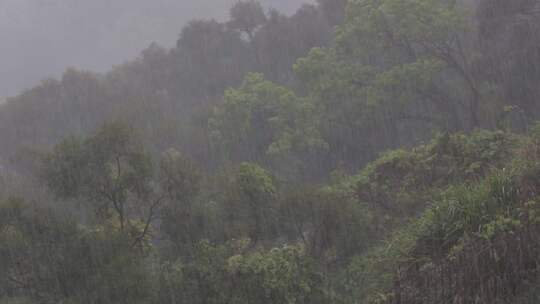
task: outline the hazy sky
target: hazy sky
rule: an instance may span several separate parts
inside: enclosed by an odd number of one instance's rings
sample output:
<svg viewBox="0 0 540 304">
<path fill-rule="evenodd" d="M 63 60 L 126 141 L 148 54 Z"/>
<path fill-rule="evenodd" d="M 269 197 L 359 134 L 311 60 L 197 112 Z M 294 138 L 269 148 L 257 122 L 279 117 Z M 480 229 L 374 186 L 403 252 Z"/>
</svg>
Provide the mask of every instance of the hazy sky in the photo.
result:
<svg viewBox="0 0 540 304">
<path fill-rule="evenodd" d="M 237 0 L 0 0 L 0 97 L 15 95 L 24 88 L 33 86 L 46 76 L 58 76 L 65 68 L 70 66 L 98 71 L 105 71 L 113 65 L 135 58 L 141 50 L 154 41 L 168 47 L 173 46 L 183 25 L 189 20 L 197 18 L 213 18 L 222 19 L 228 16 L 228 9 Z M 292 12 L 307 0 L 261 0 L 264 4 L 288 13 Z"/>
</svg>

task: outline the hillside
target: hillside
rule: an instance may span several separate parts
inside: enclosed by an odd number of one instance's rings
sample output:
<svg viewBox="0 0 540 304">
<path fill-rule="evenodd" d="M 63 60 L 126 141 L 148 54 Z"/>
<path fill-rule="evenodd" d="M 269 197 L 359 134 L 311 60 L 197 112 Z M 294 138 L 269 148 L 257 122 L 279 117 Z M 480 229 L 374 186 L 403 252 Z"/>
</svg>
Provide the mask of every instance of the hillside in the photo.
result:
<svg viewBox="0 0 540 304">
<path fill-rule="evenodd" d="M 441 0 L 322 0 L 303 6 L 289 16 L 275 10 L 265 11 L 259 2 L 239 1 L 231 8 L 228 21 L 194 20 L 183 28 L 176 46 L 170 49 L 153 44 L 137 58 L 101 75 L 69 68 L 60 79 L 48 79 L 0 105 L 0 274 L 0 303 L 57 303 L 200 303 L 485 304 L 532 304 L 540 301 L 540 206 L 537 202 L 540 192 L 540 98 L 540 24 L 538 0 L 481 0 L 470 3 Z"/>
<path fill-rule="evenodd" d="M 228 10 L 236 0 L 156 0 L 152 1 L 138 0 L 97 0 L 93 1 L 75 0 L 70 1 L 58 0 L 2 0 L 0 4 L 0 38 L 2 42 L 0 64 L 3 70 L 0 76 L 0 96 L 12 96 L 17 94 L 23 89 L 38 85 L 41 79 L 49 75 L 60 76 L 66 67 L 77 67 L 98 72 L 108 71 L 111 66 L 135 58 L 140 50 L 155 42 L 168 48 L 173 46 L 177 40 L 180 29 L 192 19 L 208 19 L 227 20 Z M 289 16 L 304 3 L 313 3 L 308 0 L 268 0 L 261 2 L 265 9 L 274 8 Z"/>
</svg>

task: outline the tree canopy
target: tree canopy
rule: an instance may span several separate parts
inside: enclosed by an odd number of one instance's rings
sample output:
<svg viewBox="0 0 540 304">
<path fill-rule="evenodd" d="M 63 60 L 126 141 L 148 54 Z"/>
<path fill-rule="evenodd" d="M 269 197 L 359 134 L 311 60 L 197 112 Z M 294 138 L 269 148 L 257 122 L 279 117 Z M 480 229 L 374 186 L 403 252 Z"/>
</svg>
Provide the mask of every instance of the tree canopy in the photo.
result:
<svg viewBox="0 0 540 304">
<path fill-rule="evenodd" d="M 48 79 L 0 105 L 0 303 L 205 303 L 467 304 L 538 304 L 540 286 L 539 191 L 540 162 L 539 89 L 539 1 L 365 0 L 319 0 L 303 6 L 289 17 L 254 0 L 238 1 L 229 11 L 229 20 L 193 20 L 181 30 L 176 46 L 168 49 L 152 43 L 138 58 L 100 74 L 69 68 L 60 79 Z"/>
</svg>

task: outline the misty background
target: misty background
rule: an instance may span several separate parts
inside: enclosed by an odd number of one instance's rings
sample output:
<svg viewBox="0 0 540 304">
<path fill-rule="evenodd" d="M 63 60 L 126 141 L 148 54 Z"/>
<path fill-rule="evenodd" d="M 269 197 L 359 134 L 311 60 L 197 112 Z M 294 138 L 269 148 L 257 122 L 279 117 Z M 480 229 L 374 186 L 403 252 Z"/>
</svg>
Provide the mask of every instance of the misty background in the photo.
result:
<svg viewBox="0 0 540 304">
<path fill-rule="evenodd" d="M 291 303 L 300 304 L 540 304 L 540 0 L 313 0 L 313 4 L 300 5 L 307 0 L 0 0 L 0 95 L 10 95 L 0 107 L 0 304 L 206 304 L 210 303 L 259 304 Z"/>
<path fill-rule="evenodd" d="M 237 0 L 46 0 L 0 0 L 0 99 L 17 94 L 24 89 L 34 86 L 41 80 L 50 76 L 58 77 L 68 66 L 100 72 L 108 70 L 111 66 L 135 58 L 141 50 L 154 42 L 166 47 L 172 47 L 176 42 L 181 29 L 189 20 L 202 18 L 222 20 L 228 16 L 229 9 Z M 265 0 L 260 2 L 267 8 L 273 8 L 290 15 L 303 3 L 312 2 L 308 0 Z"/>
</svg>

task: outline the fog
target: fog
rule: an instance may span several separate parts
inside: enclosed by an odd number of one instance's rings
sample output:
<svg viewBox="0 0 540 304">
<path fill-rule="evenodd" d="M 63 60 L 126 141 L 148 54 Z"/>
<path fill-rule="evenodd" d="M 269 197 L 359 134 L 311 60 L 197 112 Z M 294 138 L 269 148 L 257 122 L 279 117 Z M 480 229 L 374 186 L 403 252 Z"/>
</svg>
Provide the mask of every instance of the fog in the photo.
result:
<svg viewBox="0 0 540 304">
<path fill-rule="evenodd" d="M 311 0 L 313 4 L 300 5 L 307 0 L 0 0 L 0 304 L 277 304 L 435 304 L 540 304 L 540 0 Z"/>
<path fill-rule="evenodd" d="M 57 76 L 67 67 L 74 67 L 98 71 L 105 71 L 113 65 L 134 58 L 141 50 L 152 42 L 156 42 L 164 46 L 173 46 L 182 27 L 189 20 L 199 18 L 211 18 L 222 19 L 228 16 L 228 9 L 236 0 L 45 0 L 0 0 L 0 98 L 15 95 L 23 89 L 34 85 L 47 76 Z M 264 6 L 278 9 L 283 12 L 291 13 L 307 0 L 264 0 Z"/>
</svg>

